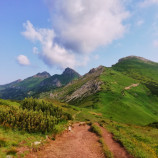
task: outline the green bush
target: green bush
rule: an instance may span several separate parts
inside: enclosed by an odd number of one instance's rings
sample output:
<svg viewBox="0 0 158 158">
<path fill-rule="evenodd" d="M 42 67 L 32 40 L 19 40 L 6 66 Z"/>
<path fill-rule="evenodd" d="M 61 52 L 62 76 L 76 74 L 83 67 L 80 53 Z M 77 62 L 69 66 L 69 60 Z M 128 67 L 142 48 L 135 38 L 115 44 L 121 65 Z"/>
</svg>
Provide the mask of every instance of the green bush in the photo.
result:
<svg viewBox="0 0 158 158">
<path fill-rule="evenodd" d="M 19 130 L 23 130 L 29 132 L 37 132 L 46 133 L 51 132 L 54 130 L 54 126 L 58 124 L 60 122 L 72 119 L 72 117 L 71 115 L 64 112 L 58 107 L 53 106 L 52 103 L 47 102 L 42 100 L 32 99 L 34 98 L 27 98 L 29 99 L 25 99 L 22 104 L 21 107 L 14 107 L 10 105 L 9 106 L 5 105 L 0 105 L 0 124 L 4 126 L 6 128 L 18 128 Z"/>
</svg>

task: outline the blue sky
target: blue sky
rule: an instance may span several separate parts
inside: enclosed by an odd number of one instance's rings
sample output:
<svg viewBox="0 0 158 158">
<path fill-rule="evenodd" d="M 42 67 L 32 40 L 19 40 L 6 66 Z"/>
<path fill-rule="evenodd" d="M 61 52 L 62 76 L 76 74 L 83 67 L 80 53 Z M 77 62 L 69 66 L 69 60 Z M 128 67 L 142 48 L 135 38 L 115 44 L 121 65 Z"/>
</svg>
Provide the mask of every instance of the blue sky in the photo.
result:
<svg viewBox="0 0 158 158">
<path fill-rule="evenodd" d="M 74 3 L 74 0 L 23 0 L 10 0 L 4 1 L 4 0 L 0 2 L 0 75 L 1 73 L 0 84 L 4 84 L 19 79 L 23 79 L 43 71 L 47 71 L 52 75 L 56 73 L 62 73 L 63 69 L 70 66 L 83 75 L 92 68 L 100 65 L 109 66 L 116 63 L 120 58 L 131 55 L 141 56 L 154 61 L 158 63 L 158 0 L 141 0 L 137 1 L 133 0 L 112 0 L 76 0 Z"/>
</svg>

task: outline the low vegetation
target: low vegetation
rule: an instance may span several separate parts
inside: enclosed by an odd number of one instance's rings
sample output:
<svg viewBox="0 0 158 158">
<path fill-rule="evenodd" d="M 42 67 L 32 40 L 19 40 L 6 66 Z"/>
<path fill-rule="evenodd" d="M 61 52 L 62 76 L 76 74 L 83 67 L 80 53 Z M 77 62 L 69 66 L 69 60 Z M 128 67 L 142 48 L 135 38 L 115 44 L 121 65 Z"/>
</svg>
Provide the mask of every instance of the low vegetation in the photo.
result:
<svg viewBox="0 0 158 158">
<path fill-rule="evenodd" d="M 68 120 L 72 119 L 72 118 L 71 114 L 66 112 L 66 110 L 61 110 L 63 109 L 59 107 L 48 101 L 43 100 L 39 100 L 31 98 L 26 99 L 19 103 L 21 104 L 14 102 L 0 99 L 0 156 L 1 154 L 3 158 L 6 155 L 16 155 L 17 151 L 17 147 L 18 149 L 21 145 L 23 146 L 27 146 L 28 150 L 31 146 L 31 142 L 32 143 L 35 141 L 43 140 L 43 138 L 46 134 L 52 135 L 50 136 L 54 139 L 56 134 L 60 133 L 64 130 Z"/>
<path fill-rule="evenodd" d="M 108 120 L 102 120 L 100 123 L 103 127 L 109 130 L 114 136 L 113 138 L 123 146 L 133 157 L 138 158 L 157 158 L 158 156 L 158 129 L 153 128 L 148 126 L 143 126 L 129 125 L 112 121 Z"/>
<path fill-rule="evenodd" d="M 108 158 L 113 158 L 114 157 L 112 153 L 108 148 L 108 147 L 105 142 L 103 138 L 100 138 L 99 141 L 101 143 L 105 157 Z"/>
<path fill-rule="evenodd" d="M 9 106 L 5 105 L 0 105 L 0 123 L 5 127 L 16 128 L 20 130 L 24 130 L 28 132 L 40 132 L 44 133 L 53 132 L 54 126 L 60 122 L 67 120 L 71 118 L 70 114 L 63 113 L 61 108 L 55 107 L 50 103 L 43 101 L 45 100 L 39 101 L 35 100 L 37 99 L 30 98 L 29 99 L 25 99 L 22 104 L 23 105 L 16 108 L 10 105 Z"/>
<path fill-rule="evenodd" d="M 102 137 L 102 133 L 101 130 L 98 125 L 97 125 L 93 123 L 91 126 L 91 131 L 95 133 L 99 136 Z"/>
</svg>

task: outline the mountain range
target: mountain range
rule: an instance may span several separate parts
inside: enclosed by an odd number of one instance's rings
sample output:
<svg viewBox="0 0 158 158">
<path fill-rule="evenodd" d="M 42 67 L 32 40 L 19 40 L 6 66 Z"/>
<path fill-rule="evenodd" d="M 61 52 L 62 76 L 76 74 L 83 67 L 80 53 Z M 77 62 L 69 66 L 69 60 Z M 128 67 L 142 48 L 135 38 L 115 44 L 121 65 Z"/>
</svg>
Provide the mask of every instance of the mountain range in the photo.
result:
<svg viewBox="0 0 158 158">
<path fill-rule="evenodd" d="M 38 93 L 47 91 L 64 86 L 65 85 L 73 80 L 74 80 L 80 77 L 80 74 L 79 74 L 75 71 L 69 68 L 66 68 L 64 72 L 60 75 L 54 74 L 56 75 L 51 76 L 48 72 L 37 73 L 36 75 L 29 77 L 23 80 L 18 80 L 5 85 L 1 85 L 0 88 L 0 98 L 7 99 L 15 99 L 20 100 L 30 96 L 36 95 Z"/>
<path fill-rule="evenodd" d="M 134 56 L 131 56 L 120 59 L 116 64 L 111 67 L 100 66 L 96 68 L 91 69 L 89 72 L 82 76 L 78 73 L 72 69 L 66 68 L 64 72 L 60 75 L 56 75 L 50 76 L 48 72 L 39 73 L 22 81 L 18 80 L 9 84 L 0 86 L 0 98 L 7 99 L 22 99 L 26 97 L 32 96 L 38 98 L 47 98 L 59 100 L 76 106 L 87 108 L 91 108 L 96 109 L 97 112 L 103 112 L 103 115 L 113 120 L 128 123 L 142 124 L 151 122 L 158 121 L 158 81 L 158 63 L 145 59 L 141 57 Z"/>
<path fill-rule="evenodd" d="M 0 155 L 4 154 L 3 158 L 11 152 L 15 151 L 14 156 L 17 151 L 15 147 L 19 148 L 26 140 L 29 145 L 35 142 L 35 140 L 41 141 L 45 135 L 51 138 L 50 142 L 54 143 L 56 134 L 60 134 L 58 138 L 62 137 L 61 133 L 65 133 L 69 135 L 66 139 L 71 140 L 70 134 L 80 135 L 83 138 L 74 137 L 77 139 L 74 144 L 77 143 L 76 147 L 78 148 L 78 141 L 84 139 L 85 143 L 85 131 L 89 130 L 87 139 L 89 140 L 90 131 L 94 132 L 99 136 L 98 138 L 101 146 L 106 157 L 123 157 L 121 156 L 115 156 L 117 150 L 112 150 L 111 141 L 110 142 L 110 146 L 107 142 L 107 137 L 114 141 L 114 144 L 119 143 L 118 146 L 122 148 L 130 154 L 126 157 L 131 157 L 154 158 L 158 157 L 158 73 L 158 63 L 136 56 L 130 56 L 121 59 L 115 64 L 110 67 L 101 66 L 92 69 L 82 76 L 74 70 L 70 68 L 66 68 L 62 74 L 56 74 L 52 76 L 47 72 L 38 73 L 35 75 L 22 80 L 17 80 L 8 84 L 0 86 L 0 100 L 0 116 L 1 126 L 0 131 L 1 135 L 0 142 Z M 72 132 L 64 132 L 71 123 L 78 129 L 74 132 L 74 127 Z M 59 148 L 49 145 L 51 152 Z M 109 132 L 105 134 L 104 128 Z M 63 140 L 61 144 L 67 144 Z M 74 152 L 78 153 L 75 148 Z M 47 157 L 48 153 L 44 152 Z M 86 125 L 87 123 L 90 127 Z"/>
</svg>

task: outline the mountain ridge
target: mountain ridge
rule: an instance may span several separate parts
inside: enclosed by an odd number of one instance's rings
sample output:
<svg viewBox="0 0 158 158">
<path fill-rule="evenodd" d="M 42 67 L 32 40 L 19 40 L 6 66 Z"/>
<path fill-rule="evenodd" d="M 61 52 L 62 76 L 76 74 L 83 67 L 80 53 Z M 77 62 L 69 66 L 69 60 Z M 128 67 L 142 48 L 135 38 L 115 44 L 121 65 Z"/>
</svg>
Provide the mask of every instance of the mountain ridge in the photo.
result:
<svg viewBox="0 0 158 158">
<path fill-rule="evenodd" d="M 97 68 L 94 68 L 77 80 L 70 83 L 60 89 L 58 89 L 53 92 L 47 94 L 46 97 L 59 100 L 66 103 L 84 108 L 96 110 L 96 112 L 100 112 L 110 119 L 117 121 L 129 123 L 142 124 L 147 124 L 151 122 L 158 121 L 158 110 L 157 102 L 158 104 L 157 89 L 158 89 L 156 84 L 151 82 L 148 77 L 153 77 L 156 81 L 156 76 L 152 76 L 152 72 L 158 74 L 157 62 L 153 65 L 139 58 L 131 58 L 127 58 L 118 63 L 111 67 L 106 67 L 102 66 Z M 145 72 L 149 70 L 155 68 L 153 71 Z M 139 78 L 135 75 L 139 73 Z"/>
<path fill-rule="evenodd" d="M 75 70 L 68 68 L 66 68 L 61 75 L 57 75 L 57 74 L 51 76 L 48 72 L 45 71 L 41 73 L 38 73 L 34 75 L 23 80 L 20 80 L 20 82 L 15 81 L 5 85 L 0 86 L 0 97 L 4 99 L 23 99 L 26 97 L 32 96 L 43 91 L 46 91 L 51 89 L 58 88 L 66 84 L 71 81 L 80 77 L 81 75 L 76 72 Z M 8 85 L 10 86 L 7 86 Z"/>
</svg>

